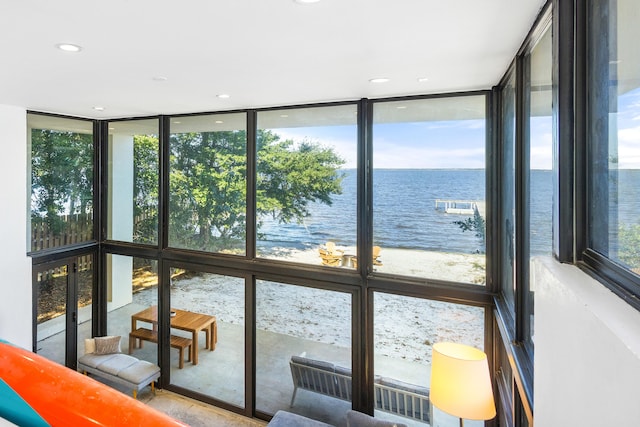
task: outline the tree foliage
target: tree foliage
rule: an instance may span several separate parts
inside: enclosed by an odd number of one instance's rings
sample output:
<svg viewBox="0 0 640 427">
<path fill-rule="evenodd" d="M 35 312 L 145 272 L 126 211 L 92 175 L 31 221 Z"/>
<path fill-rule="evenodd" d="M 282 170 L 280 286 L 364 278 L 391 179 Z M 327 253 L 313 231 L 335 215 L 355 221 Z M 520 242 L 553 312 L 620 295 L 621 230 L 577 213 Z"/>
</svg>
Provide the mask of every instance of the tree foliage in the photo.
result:
<svg viewBox="0 0 640 427">
<path fill-rule="evenodd" d="M 172 246 L 206 251 L 243 250 L 246 237 L 247 201 L 247 136 L 245 131 L 175 133 L 170 136 L 169 159 L 169 241 Z M 256 169 L 256 213 L 260 227 L 259 217 L 267 214 L 282 222 L 302 221 L 309 213 L 309 204 L 315 202 L 332 204 L 332 194 L 340 194 L 342 179 L 339 169 L 344 162 L 333 150 L 310 141 L 297 142 L 282 138 L 273 131 L 258 131 Z M 34 131 L 32 137 L 32 167 L 33 173 L 32 216 L 49 220 L 51 229 L 62 230 L 65 225 L 59 215 L 65 213 L 86 213 L 92 209 L 93 141 L 91 135 L 45 130 Z M 157 242 L 159 203 L 159 141 L 156 135 L 138 135 L 133 137 L 134 161 L 134 193 L 133 198 L 134 218 L 133 242 L 153 244 Z"/>
<path fill-rule="evenodd" d="M 64 214 L 90 214 L 93 207 L 93 135 L 62 131 L 33 129 L 31 136 L 31 165 L 32 169 L 31 180 L 31 216 L 34 221 L 43 220 L 47 225 L 49 230 L 55 234 L 60 234 L 66 225 L 60 216 Z"/>
<path fill-rule="evenodd" d="M 463 232 L 469 231 L 474 232 L 475 236 L 479 239 L 482 245 L 482 252 L 486 251 L 485 250 L 486 240 L 486 224 L 484 219 L 476 209 L 474 212 L 474 216 L 470 217 L 463 221 L 454 221 L 453 223 L 459 226 Z"/>
<path fill-rule="evenodd" d="M 134 219 L 133 242 L 153 244 L 157 243 L 158 231 L 158 218 L 159 212 L 158 208 L 159 192 L 159 141 L 157 135 L 135 135 L 133 138 L 134 146 L 133 164 L 134 170 Z"/>
<path fill-rule="evenodd" d="M 224 131 L 172 134 L 170 144 L 170 245 L 208 251 L 243 249 L 246 236 L 246 204 L 247 196 L 246 131 Z M 341 178 L 337 169 L 344 163 L 332 150 L 308 141 L 297 144 L 290 140 L 281 140 L 277 134 L 269 131 L 258 131 L 256 191 L 256 212 L 258 217 L 267 213 L 282 222 L 300 221 L 309 214 L 308 205 L 312 202 L 331 204 L 331 195 L 341 193 Z"/>
</svg>

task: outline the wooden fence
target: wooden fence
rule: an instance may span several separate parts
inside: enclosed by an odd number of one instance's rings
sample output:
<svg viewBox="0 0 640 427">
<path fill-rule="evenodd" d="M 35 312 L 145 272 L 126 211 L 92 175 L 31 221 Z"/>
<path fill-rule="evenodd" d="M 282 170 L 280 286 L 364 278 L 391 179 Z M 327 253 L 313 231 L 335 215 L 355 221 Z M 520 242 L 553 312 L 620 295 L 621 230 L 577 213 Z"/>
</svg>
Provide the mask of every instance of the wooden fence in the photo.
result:
<svg viewBox="0 0 640 427">
<path fill-rule="evenodd" d="M 59 217 L 63 225 L 61 230 L 55 234 L 51 229 L 45 219 L 32 219 L 31 224 L 31 251 L 34 252 L 42 250 L 64 246 L 76 243 L 86 242 L 93 239 L 93 213 L 84 214 L 64 215 Z"/>
</svg>

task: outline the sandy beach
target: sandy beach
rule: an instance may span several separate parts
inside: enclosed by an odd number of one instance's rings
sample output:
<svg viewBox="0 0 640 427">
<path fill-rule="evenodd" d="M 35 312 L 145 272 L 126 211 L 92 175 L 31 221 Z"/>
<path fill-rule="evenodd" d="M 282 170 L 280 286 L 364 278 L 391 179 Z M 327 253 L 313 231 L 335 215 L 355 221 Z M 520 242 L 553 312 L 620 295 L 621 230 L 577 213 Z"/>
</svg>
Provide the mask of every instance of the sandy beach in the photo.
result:
<svg viewBox="0 0 640 427">
<path fill-rule="evenodd" d="M 432 344 L 441 341 L 451 341 L 468 344 L 483 349 L 484 316 L 481 308 L 393 295 L 377 293 L 374 299 L 375 320 L 374 327 L 376 354 L 430 364 Z M 258 280 L 256 288 L 257 306 L 256 310 L 257 328 L 342 347 L 351 347 L 351 302 L 348 294 Z M 240 325 L 244 325 L 244 279 L 206 273 L 174 279 L 171 288 L 172 306 L 190 310 L 215 314 L 219 322 L 227 322 Z M 388 249 L 381 252 L 382 266 L 375 266 L 379 271 L 393 273 L 411 271 L 418 275 L 454 280 L 465 278 L 470 282 L 480 276 L 476 263 L 484 266 L 484 257 L 479 255 L 449 254 L 397 249 Z M 320 264 L 320 259 L 316 250 L 290 252 L 286 259 L 298 262 Z M 135 295 L 136 302 L 150 305 L 154 303 L 155 291 L 150 289 Z"/>
</svg>

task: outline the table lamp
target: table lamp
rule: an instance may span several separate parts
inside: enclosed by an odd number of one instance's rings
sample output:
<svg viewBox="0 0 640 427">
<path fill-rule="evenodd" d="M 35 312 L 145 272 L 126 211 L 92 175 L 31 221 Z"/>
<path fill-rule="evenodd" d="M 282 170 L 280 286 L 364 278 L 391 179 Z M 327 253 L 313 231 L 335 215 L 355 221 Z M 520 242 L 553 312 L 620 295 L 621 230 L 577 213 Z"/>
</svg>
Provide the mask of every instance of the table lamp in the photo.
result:
<svg viewBox="0 0 640 427">
<path fill-rule="evenodd" d="M 447 342 L 443 342 L 433 345 L 431 372 L 430 398 L 433 405 L 446 413 L 460 418 L 460 427 L 464 425 L 464 419 L 479 420 L 488 420 L 494 418 L 496 413 L 486 353 L 471 346 Z"/>
</svg>

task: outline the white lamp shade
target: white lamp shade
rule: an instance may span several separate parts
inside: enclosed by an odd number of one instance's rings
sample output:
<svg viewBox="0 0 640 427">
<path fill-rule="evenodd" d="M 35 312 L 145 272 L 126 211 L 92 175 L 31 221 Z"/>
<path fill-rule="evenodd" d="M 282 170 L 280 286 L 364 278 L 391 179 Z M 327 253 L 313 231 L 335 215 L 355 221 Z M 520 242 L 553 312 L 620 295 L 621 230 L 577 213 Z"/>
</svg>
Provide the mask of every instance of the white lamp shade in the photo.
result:
<svg viewBox="0 0 640 427">
<path fill-rule="evenodd" d="M 437 343 L 433 347 L 431 374 L 430 399 L 434 406 L 445 412 L 462 419 L 477 420 L 488 420 L 494 418 L 496 413 L 486 354 L 480 350 L 469 346 L 455 343 Z"/>
</svg>

